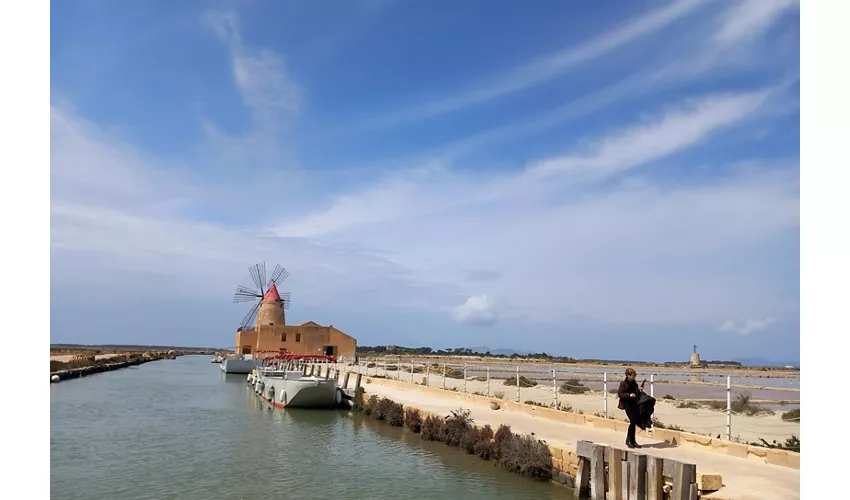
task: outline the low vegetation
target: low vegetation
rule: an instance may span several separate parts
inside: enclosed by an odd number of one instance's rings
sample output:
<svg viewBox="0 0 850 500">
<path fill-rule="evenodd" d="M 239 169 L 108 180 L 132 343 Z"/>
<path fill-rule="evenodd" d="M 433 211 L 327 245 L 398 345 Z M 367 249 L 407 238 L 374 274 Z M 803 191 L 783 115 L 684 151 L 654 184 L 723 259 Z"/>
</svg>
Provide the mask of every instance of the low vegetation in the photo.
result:
<svg viewBox="0 0 850 500">
<path fill-rule="evenodd" d="M 562 394 L 583 394 L 589 391 L 589 387 L 585 386 L 580 380 L 576 378 L 572 378 L 564 382 L 559 388 L 559 392 Z"/>
<path fill-rule="evenodd" d="M 793 421 L 800 422 L 800 408 L 791 410 L 782 413 L 781 419 L 785 421 Z"/>
<path fill-rule="evenodd" d="M 682 401 L 684 402 L 679 402 L 676 406 L 676 408 L 685 409 L 699 409 L 703 407 L 703 405 L 693 401 Z"/>
<path fill-rule="evenodd" d="M 431 415 L 426 416 L 423 421 L 419 409 L 407 408 L 386 398 L 382 398 L 372 395 L 364 402 L 364 392 L 360 387 L 353 398 L 353 409 L 376 420 L 386 420 L 390 425 L 404 426 L 416 433 L 420 433 L 422 440 L 438 441 L 464 450 L 469 454 L 488 460 L 494 460 L 506 470 L 534 479 L 549 480 L 552 476 L 552 463 L 547 444 L 531 435 L 520 435 L 512 433 L 509 426 L 502 425 L 495 433 L 489 425 L 477 428 L 468 409 L 459 409 L 442 418 Z"/>
<path fill-rule="evenodd" d="M 759 442 L 750 442 L 749 445 L 791 451 L 799 453 L 800 451 L 800 439 L 795 435 L 789 436 L 784 443 L 780 443 L 775 440 L 769 442 L 764 439 L 759 439 Z"/>
<path fill-rule="evenodd" d="M 519 386 L 522 388 L 529 388 L 538 385 L 537 381 L 528 378 L 524 376 L 519 376 Z M 504 385 L 509 386 L 517 386 L 517 377 L 510 377 L 504 380 Z"/>
</svg>

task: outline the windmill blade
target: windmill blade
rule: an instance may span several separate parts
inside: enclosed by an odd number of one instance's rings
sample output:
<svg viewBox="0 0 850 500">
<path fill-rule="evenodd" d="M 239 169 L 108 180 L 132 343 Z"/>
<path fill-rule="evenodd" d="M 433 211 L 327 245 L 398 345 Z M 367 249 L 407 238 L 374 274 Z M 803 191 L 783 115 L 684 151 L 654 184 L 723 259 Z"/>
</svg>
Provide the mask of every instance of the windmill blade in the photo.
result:
<svg viewBox="0 0 850 500">
<path fill-rule="evenodd" d="M 245 302 L 254 301 L 258 298 L 263 297 L 254 290 L 243 286 L 238 286 L 235 295 L 234 293 L 233 303 L 240 303 Z"/>
<path fill-rule="evenodd" d="M 280 285 L 290 274 L 286 269 L 279 265 L 277 265 L 272 273 L 270 280 L 267 286 L 269 286 L 273 281 L 276 285 Z"/>
<path fill-rule="evenodd" d="M 260 286 L 261 290 L 260 290 L 263 294 L 267 291 L 266 280 L 266 269 L 265 262 L 262 262 L 259 269 L 260 273 L 260 282 L 262 285 Z"/>
<path fill-rule="evenodd" d="M 237 286 L 237 294 L 241 294 L 250 295 L 257 297 L 262 297 L 262 295 L 258 292 L 257 291 L 247 287 L 243 286 L 239 285 L 241 286 Z"/>
<path fill-rule="evenodd" d="M 264 284 L 265 270 L 265 262 L 253 265 L 249 269 L 249 271 L 256 287 L 259 289 L 261 294 L 265 292 Z"/>
<path fill-rule="evenodd" d="M 290 291 L 285 293 L 281 294 L 281 299 L 283 303 L 283 306 L 285 310 L 289 310 L 290 306 L 291 299 L 291 295 Z"/>
<path fill-rule="evenodd" d="M 243 318 L 240 324 L 241 328 L 250 328 L 255 321 L 260 304 L 258 301 L 252 308 Z"/>
</svg>

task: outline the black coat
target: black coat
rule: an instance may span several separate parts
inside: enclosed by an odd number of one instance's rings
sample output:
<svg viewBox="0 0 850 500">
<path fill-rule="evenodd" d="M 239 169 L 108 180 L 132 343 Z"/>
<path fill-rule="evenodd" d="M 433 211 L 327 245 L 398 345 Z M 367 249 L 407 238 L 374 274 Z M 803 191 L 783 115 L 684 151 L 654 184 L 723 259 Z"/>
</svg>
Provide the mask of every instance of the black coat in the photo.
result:
<svg viewBox="0 0 850 500">
<path fill-rule="evenodd" d="M 642 391 L 638 386 L 637 382 L 627 378 L 620 382 L 618 390 L 619 403 L 618 408 L 626 411 L 629 421 L 644 430 L 652 426 L 652 417 L 656 400 Z M 636 394 L 637 398 L 631 398 L 629 394 Z"/>
</svg>

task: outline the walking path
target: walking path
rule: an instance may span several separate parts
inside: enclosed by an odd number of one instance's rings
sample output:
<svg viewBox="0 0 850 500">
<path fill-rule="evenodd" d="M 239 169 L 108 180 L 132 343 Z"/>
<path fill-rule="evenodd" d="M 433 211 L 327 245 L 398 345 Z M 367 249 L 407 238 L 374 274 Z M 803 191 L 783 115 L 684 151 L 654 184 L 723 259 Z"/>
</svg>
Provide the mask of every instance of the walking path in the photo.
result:
<svg viewBox="0 0 850 500">
<path fill-rule="evenodd" d="M 800 470 L 760 462 L 750 459 L 734 457 L 690 447 L 672 447 L 667 443 L 639 434 L 638 439 L 648 453 L 662 457 L 696 464 L 699 472 L 722 474 L 724 487 L 719 491 L 705 495 L 705 498 L 727 500 L 795 500 L 800 498 Z M 508 424 L 515 433 L 532 433 L 549 444 L 567 450 L 576 450 L 576 441 L 583 440 L 624 448 L 624 435 L 614 431 L 567 423 L 527 414 L 501 410 L 492 410 L 486 405 L 466 401 L 460 402 L 449 393 L 444 397 L 413 390 L 387 386 L 374 382 L 362 384 L 368 396 L 373 394 L 426 411 L 445 415 L 461 407 L 469 409 L 476 424 L 488 424 L 495 429 L 501 424 Z"/>
</svg>

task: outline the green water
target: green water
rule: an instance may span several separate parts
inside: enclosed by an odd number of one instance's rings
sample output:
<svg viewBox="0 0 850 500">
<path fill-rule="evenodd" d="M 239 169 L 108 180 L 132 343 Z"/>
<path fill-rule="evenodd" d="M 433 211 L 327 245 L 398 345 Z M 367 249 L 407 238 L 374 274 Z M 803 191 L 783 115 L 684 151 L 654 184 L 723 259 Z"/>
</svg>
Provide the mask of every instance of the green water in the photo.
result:
<svg viewBox="0 0 850 500">
<path fill-rule="evenodd" d="M 439 443 L 423 442 L 411 432 L 337 411 L 271 410 L 257 400 L 241 375 L 224 376 L 208 356 L 184 356 L 51 385 L 51 499 L 267 499 L 289 498 L 380 499 L 454 499 L 472 497 L 492 499 L 564 499 L 570 492 L 553 484 L 536 482 L 506 472 L 485 461 Z"/>
</svg>

